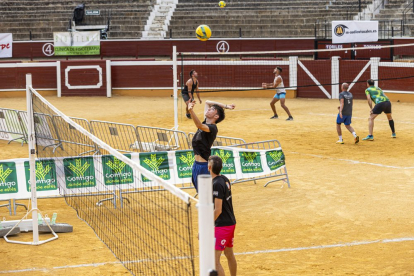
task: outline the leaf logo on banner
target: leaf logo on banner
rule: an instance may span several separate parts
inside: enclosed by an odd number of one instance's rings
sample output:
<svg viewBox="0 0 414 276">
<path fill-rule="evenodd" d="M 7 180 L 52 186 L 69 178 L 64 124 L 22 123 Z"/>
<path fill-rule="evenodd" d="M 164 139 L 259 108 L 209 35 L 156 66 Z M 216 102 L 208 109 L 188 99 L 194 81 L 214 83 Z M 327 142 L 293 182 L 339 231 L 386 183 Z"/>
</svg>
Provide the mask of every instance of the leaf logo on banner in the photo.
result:
<svg viewBox="0 0 414 276">
<path fill-rule="evenodd" d="M 45 168 L 41 162 L 38 162 L 36 165 L 36 170 L 35 172 L 37 179 L 45 180 L 46 177 L 49 172 L 50 172 L 51 168 L 48 164 Z M 30 172 L 30 169 L 29 170 Z"/>
<path fill-rule="evenodd" d="M 110 159 L 106 164 L 107 166 L 111 168 L 114 172 L 119 173 L 121 173 L 126 165 L 126 164 L 115 157 L 114 156 L 114 161 L 113 163 Z"/>
<path fill-rule="evenodd" d="M 90 166 L 90 164 L 86 162 L 82 165 L 82 160 L 80 159 L 75 159 L 76 166 L 71 163 L 68 165 L 69 169 L 73 171 L 77 176 L 84 176 L 84 175 L 86 171 Z"/>
<path fill-rule="evenodd" d="M 257 153 L 251 152 L 244 152 L 243 155 L 249 163 L 253 163 L 256 157 L 257 157 Z"/>
<path fill-rule="evenodd" d="M 222 159 L 223 163 L 227 163 L 227 161 L 231 156 L 231 155 L 228 151 L 225 155 L 225 151 L 223 150 L 219 150 L 218 156 Z"/>
<path fill-rule="evenodd" d="M 160 166 L 165 160 L 163 157 L 161 157 L 158 159 L 156 158 L 156 154 L 151 154 L 151 159 L 146 158 L 145 160 L 144 158 L 144 163 L 148 165 L 149 167 L 155 171 L 158 171 Z"/>
<path fill-rule="evenodd" d="M 195 159 L 195 158 L 192 153 L 193 152 L 187 152 L 187 155 L 182 155 L 179 157 L 181 161 L 185 163 L 190 167 L 192 167 L 194 163 Z"/>
<path fill-rule="evenodd" d="M 283 154 L 283 152 L 279 151 L 277 152 L 269 152 L 269 156 L 276 162 L 277 162 L 282 158 Z"/>
<path fill-rule="evenodd" d="M 338 25 L 337 25 L 334 30 L 335 35 L 339 37 L 343 36 L 345 33 L 346 29 L 348 29 L 348 27 L 342 24 Z"/>
<path fill-rule="evenodd" d="M 0 181 L 1 183 L 5 183 L 8 181 L 6 181 L 8 176 L 13 172 L 10 168 L 7 168 L 4 172 L 3 165 L 0 165 Z"/>
</svg>

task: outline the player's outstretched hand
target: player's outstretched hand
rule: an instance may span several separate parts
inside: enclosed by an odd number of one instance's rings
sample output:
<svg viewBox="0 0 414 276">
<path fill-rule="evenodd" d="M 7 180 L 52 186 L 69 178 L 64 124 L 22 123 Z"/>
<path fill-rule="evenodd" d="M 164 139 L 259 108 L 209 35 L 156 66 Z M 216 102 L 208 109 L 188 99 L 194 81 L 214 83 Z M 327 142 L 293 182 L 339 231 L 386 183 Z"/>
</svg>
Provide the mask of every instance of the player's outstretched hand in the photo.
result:
<svg viewBox="0 0 414 276">
<path fill-rule="evenodd" d="M 189 111 L 194 109 L 192 108 L 194 107 L 196 103 L 194 100 L 192 103 L 191 101 L 188 105 L 188 109 Z"/>
<path fill-rule="evenodd" d="M 266 83 L 262 83 L 262 88 L 267 88 L 267 87 Z"/>
<path fill-rule="evenodd" d="M 200 98 L 199 103 L 202 104 L 202 100 Z"/>
<path fill-rule="evenodd" d="M 236 105 L 234 104 L 229 104 L 231 105 L 227 105 L 228 109 L 232 109 L 231 110 L 235 109 Z"/>
</svg>

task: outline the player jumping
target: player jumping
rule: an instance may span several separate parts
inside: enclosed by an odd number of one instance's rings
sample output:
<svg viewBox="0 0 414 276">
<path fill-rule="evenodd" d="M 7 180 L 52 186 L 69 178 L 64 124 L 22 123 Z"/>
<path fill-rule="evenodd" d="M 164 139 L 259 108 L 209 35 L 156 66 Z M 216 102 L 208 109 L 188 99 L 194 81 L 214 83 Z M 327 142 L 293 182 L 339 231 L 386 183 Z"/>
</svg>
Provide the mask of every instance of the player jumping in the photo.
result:
<svg viewBox="0 0 414 276">
<path fill-rule="evenodd" d="M 270 104 L 274 114 L 275 115 L 269 119 L 277 119 L 278 117 L 276 110 L 275 104 L 280 100 L 281 106 L 286 112 L 287 113 L 289 117 L 288 117 L 287 121 L 293 121 L 293 118 L 287 106 L 285 105 L 286 91 L 284 88 L 284 85 L 282 77 L 281 78 L 282 68 L 280 67 L 276 67 L 273 72 L 275 74 L 275 78 L 273 83 L 262 83 L 262 87 L 265 88 L 276 88 L 276 93 Z"/>
<path fill-rule="evenodd" d="M 223 165 L 221 157 L 215 156 L 210 156 L 208 160 L 208 168 L 212 177 L 213 181 L 214 214 L 215 222 L 215 252 L 216 266 L 219 276 L 225 276 L 224 270 L 220 262 L 220 258 L 223 251 L 227 259 L 231 276 L 236 276 L 237 272 L 237 264 L 233 250 L 234 234 L 236 225 L 236 221 L 233 209 L 232 200 L 232 194 L 230 182 L 228 178 L 220 174 Z"/>
<path fill-rule="evenodd" d="M 362 140 L 369 141 L 374 141 L 373 131 L 374 125 L 374 121 L 377 116 L 383 112 L 385 113 L 389 121 L 389 125 L 391 129 L 392 133 L 392 138 L 396 138 L 394 123 L 392 116 L 392 110 L 391 103 L 389 99 L 379 87 L 375 87 L 375 82 L 370 78 L 367 82 L 367 88 L 365 92 L 368 102 L 368 104 L 371 109 L 369 121 L 369 135 Z M 372 102 L 376 102 L 374 108 L 372 108 Z"/>
<path fill-rule="evenodd" d="M 194 111 L 195 102 L 190 102 L 188 105 L 188 109 L 195 124 L 198 129 L 192 140 L 192 145 L 195 157 L 195 161 L 192 168 L 192 181 L 195 188 L 198 192 L 198 175 L 209 174 L 207 161 L 211 154 L 211 149 L 218 132 L 217 124 L 225 119 L 225 114 L 224 109 L 235 109 L 235 104 L 226 105 L 221 103 L 206 100 L 204 113 L 205 115 L 205 119 L 202 123 L 196 115 Z"/>
<path fill-rule="evenodd" d="M 189 103 L 194 101 L 194 91 L 196 91 L 200 104 L 202 103 L 198 90 L 199 84 L 198 78 L 198 74 L 195 70 L 191 70 L 190 73 L 190 78 L 186 83 L 181 94 L 186 104 L 186 117 L 191 120 L 191 116 L 190 113 L 188 109 L 188 105 Z"/>
<path fill-rule="evenodd" d="M 342 86 L 342 91 L 339 95 L 340 106 L 338 107 L 339 111 L 337 118 L 337 130 L 339 138 L 339 139 L 336 144 L 344 144 L 342 136 L 341 124 L 344 123 L 345 127 L 351 132 L 355 139 L 355 143 L 356 145 L 359 141 L 359 137 L 351 126 L 352 111 L 353 105 L 353 94 L 347 91 L 349 86 L 347 83 L 343 83 Z"/>
</svg>

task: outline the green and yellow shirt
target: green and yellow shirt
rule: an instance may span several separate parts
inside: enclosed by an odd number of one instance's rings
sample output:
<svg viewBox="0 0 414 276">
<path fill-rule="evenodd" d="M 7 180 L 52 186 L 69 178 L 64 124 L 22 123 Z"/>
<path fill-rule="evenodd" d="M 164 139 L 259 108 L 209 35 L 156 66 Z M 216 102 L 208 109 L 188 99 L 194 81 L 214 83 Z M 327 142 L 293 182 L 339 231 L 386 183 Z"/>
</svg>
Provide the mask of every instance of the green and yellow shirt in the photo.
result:
<svg viewBox="0 0 414 276">
<path fill-rule="evenodd" d="M 370 96 L 370 97 L 375 104 L 377 104 L 383 102 L 389 101 L 389 99 L 379 87 L 371 86 L 365 90 L 365 94 Z"/>
</svg>

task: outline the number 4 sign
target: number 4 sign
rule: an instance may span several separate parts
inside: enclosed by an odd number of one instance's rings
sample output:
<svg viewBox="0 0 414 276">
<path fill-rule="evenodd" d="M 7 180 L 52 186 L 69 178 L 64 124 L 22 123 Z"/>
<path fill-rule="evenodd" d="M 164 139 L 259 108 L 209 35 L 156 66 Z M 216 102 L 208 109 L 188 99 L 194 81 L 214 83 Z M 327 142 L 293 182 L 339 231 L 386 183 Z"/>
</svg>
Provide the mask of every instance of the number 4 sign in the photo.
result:
<svg viewBox="0 0 414 276">
<path fill-rule="evenodd" d="M 52 43 L 45 43 L 42 48 L 42 50 L 45 56 L 53 56 L 54 54 L 54 44 Z"/>
<path fill-rule="evenodd" d="M 225 41 L 219 41 L 217 44 L 216 48 L 218 52 L 228 52 L 230 48 L 228 43 Z"/>
</svg>

